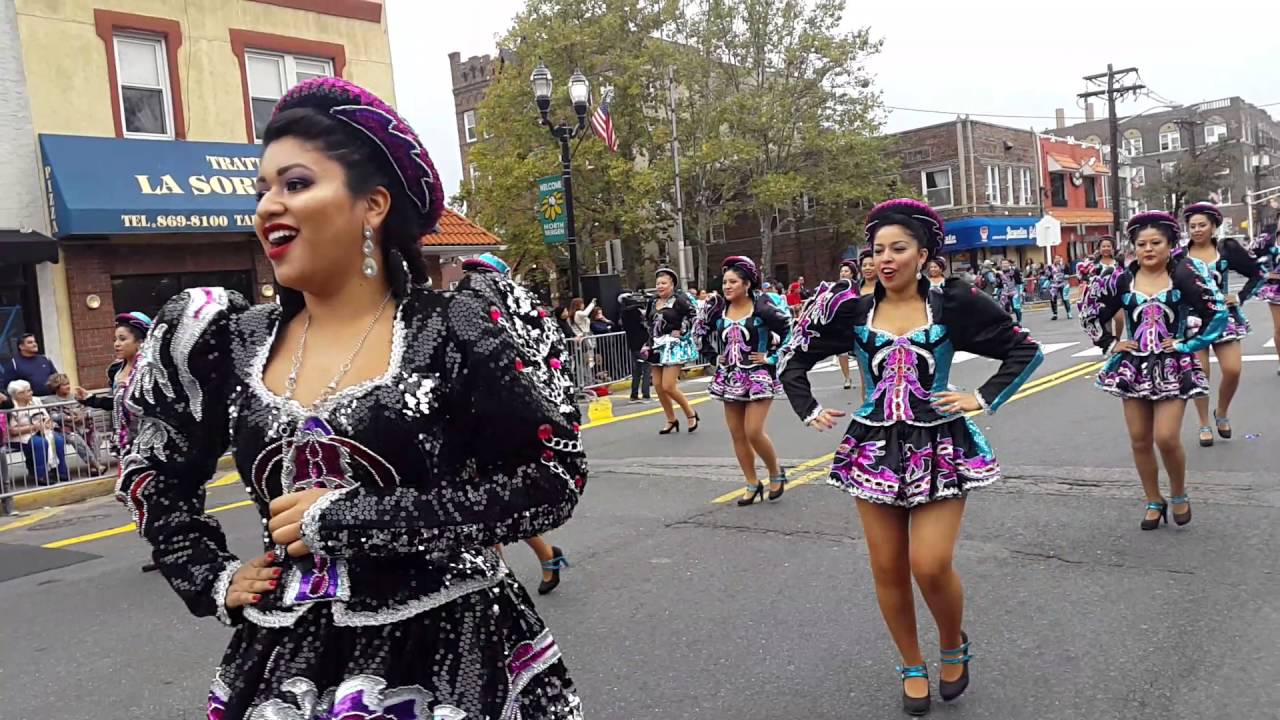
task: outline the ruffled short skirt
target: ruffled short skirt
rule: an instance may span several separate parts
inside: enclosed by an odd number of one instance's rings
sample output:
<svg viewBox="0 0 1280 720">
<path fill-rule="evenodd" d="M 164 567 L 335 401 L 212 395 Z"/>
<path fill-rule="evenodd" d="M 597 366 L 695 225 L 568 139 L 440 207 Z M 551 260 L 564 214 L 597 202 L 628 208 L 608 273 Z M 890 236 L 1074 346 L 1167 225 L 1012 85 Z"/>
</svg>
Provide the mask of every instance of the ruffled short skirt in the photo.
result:
<svg viewBox="0 0 1280 720">
<path fill-rule="evenodd" d="M 1208 379 L 1196 356 L 1190 353 L 1168 352 L 1139 355 L 1122 352 L 1112 356 L 1098 373 L 1096 386 L 1104 391 L 1122 398 L 1151 400 L 1188 399 L 1208 394 Z"/>
<path fill-rule="evenodd" d="M 911 508 L 933 501 L 965 496 L 970 490 L 991 484 L 1000 479 L 1001 471 L 988 442 L 979 429 L 967 418 L 959 418 L 933 426 L 919 426 L 901 422 L 883 426 L 864 424 L 856 418 L 851 422 L 844 440 L 837 448 L 827 483 L 861 500 L 906 508 Z"/>
<path fill-rule="evenodd" d="M 774 366 L 765 364 L 747 368 L 719 365 L 709 386 L 709 396 L 727 402 L 747 402 L 777 398 L 783 394 L 782 385 L 777 378 Z"/>
<path fill-rule="evenodd" d="M 1265 282 L 1253 296 L 1272 305 L 1280 305 L 1280 282 Z"/>
<path fill-rule="evenodd" d="M 321 718 L 382 718 L 400 720 L 514 720 L 582 720 L 582 709 L 556 643 L 539 618 L 524 588 L 507 573 L 496 584 L 403 620 L 368 626 L 338 626 L 328 605 L 313 606 L 290 626 L 269 629 L 245 622 L 237 628 L 215 678 L 207 706 L 207 720 L 315 720 Z"/>
<path fill-rule="evenodd" d="M 656 342 L 650 357 L 650 363 L 665 366 L 681 366 L 698 362 L 700 358 L 698 350 L 692 338 L 688 335 L 681 337 L 665 336 Z"/>
</svg>

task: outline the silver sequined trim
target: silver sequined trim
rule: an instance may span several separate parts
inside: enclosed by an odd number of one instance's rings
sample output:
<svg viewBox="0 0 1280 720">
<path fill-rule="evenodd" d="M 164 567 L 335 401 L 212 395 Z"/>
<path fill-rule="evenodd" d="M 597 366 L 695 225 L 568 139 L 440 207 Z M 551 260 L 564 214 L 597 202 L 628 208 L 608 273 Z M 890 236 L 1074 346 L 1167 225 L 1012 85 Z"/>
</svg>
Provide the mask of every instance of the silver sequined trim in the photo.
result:
<svg viewBox="0 0 1280 720">
<path fill-rule="evenodd" d="M 825 409 L 820 404 L 815 407 L 814 412 L 812 412 L 802 420 L 803 425 L 808 425 L 816 419 Z"/>
<path fill-rule="evenodd" d="M 549 646 L 549 650 L 543 655 L 541 659 L 514 679 L 508 690 L 508 698 L 501 716 L 501 720 L 520 720 L 520 694 L 530 681 L 561 659 L 562 654 L 549 629 L 544 629 L 532 643 L 535 648 L 539 648 Z"/>
<path fill-rule="evenodd" d="M 332 602 L 332 612 L 335 625 L 344 627 L 379 626 L 401 621 L 434 609 L 472 593 L 498 585 L 505 573 L 505 569 L 491 576 L 482 576 L 452 585 L 437 592 L 406 602 L 394 607 L 366 612 L 348 610 L 343 601 Z M 288 611 L 265 612 L 251 607 L 244 607 L 246 619 L 258 626 L 275 628 L 290 626 L 315 603 L 309 603 Z"/>
<path fill-rule="evenodd" d="M 214 584 L 212 592 L 215 609 L 215 617 L 224 624 L 230 626 L 232 622 L 226 604 L 229 588 L 235 574 L 242 564 L 238 559 L 228 563 L 219 574 Z"/>
<path fill-rule="evenodd" d="M 201 335 L 218 314 L 226 310 L 229 305 L 229 296 L 223 287 L 187 289 L 184 293 L 187 299 L 187 306 L 173 338 L 170 349 L 177 368 L 180 382 L 187 394 L 190 413 L 198 421 L 202 419 L 203 409 L 203 394 L 200 386 L 190 369 L 189 362 L 190 354 Z"/>
<path fill-rule="evenodd" d="M 400 374 L 406 352 L 407 327 L 403 316 L 406 303 L 398 304 L 393 324 L 392 345 L 388 368 L 383 375 L 344 388 L 328 397 L 316 409 L 321 416 L 330 416 L 333 408 L 340 403 L 357 397 L 377 387 L 391 384 Z M 275 324 L 254 357 L 248 369 L 248 381 L 253 394 L 267 406 L 282 409 L 300 420 L 318 413 L 305 408 L 295 400 L 286 401 L 266 387 L 263 378 L 265 366 L 282 324 L 278 316 Z"/>
<path fill-rule="evenodd" d="M 978 403 L 983 411 L 988 414 L 991 414 L 992 412 L 987 402 L 979 390 L 975 390 L 974 395 Z"/>
<path fill-rule="evenodd" d="M 169 426 L 154 417 L 143 417 L 140 423 L 137 435 L 134 439 L 132 448 L 133 452 L 146 457 L 151 457 L 162 462 L 168 462 L 168 454 L 165 448 L 169 440 Z"/>
<path fill-rule="evenodd" d="M 325 549 L 319 537 L 321 515 L 332 503 L 340 499 L 357 486 L 353 486 L 329 492 L 319 497 L 304 513 L 301 520 L 301 541 L 314 552 L 324 553 Z"/>
</svg>

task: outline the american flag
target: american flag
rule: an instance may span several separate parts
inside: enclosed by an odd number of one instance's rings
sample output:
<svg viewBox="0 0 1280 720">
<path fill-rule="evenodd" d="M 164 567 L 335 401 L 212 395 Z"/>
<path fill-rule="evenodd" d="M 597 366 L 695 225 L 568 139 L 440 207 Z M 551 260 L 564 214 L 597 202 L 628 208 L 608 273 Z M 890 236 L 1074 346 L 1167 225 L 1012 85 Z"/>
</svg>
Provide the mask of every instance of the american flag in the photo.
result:
<svg viewBox="0 0 1280 720">
<path fill-rule="evenodd" d="M 615 153 L 618 149 L 618 139 L 615 133 L 609 109 L 613 96 L 613 88 L 607 87 L 604 91 L 601 100 L 591 118 L 590 124 L 595 134 Z"/>
</svg>

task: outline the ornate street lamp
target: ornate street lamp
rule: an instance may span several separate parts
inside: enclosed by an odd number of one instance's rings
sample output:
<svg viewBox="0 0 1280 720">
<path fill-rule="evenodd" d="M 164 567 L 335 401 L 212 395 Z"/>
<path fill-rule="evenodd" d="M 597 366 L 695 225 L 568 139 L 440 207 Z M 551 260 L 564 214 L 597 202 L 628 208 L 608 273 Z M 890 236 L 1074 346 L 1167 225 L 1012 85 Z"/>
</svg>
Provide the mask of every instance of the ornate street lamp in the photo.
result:
<svg viewBox="0 0 1280 720">
<path fill-rule="evenodd" d="M 559 142 L 561 152 L 562 178 L 565 201 L 566 240 L 569 257 L 570 293 L 574 297 L 581 297 L 573 198 L 570 142 L 586 131 L 590 96 L 590 86 L 586 77 L 578 69 L 573 73 L 568 84 L 569 95 L 577 120 L 574 125 L 554 124 L 549 117 L 553 80 L 550 70 L 540 61 L 530 76 L 530 81 L 541 122 Z"/>
</svg>

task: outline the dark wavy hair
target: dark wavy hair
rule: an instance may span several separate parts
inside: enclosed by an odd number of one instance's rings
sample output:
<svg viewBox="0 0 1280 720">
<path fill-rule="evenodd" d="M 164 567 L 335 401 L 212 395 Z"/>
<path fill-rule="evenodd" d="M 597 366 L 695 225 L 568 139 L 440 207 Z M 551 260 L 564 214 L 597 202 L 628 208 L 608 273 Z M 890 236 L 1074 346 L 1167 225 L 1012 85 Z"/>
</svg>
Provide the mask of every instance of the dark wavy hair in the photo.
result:
<svg viewBox="0 0 1280 720">
<path fill-rule="evenodd" d="M 880 223 L 869 239 L 868 247 L 874 254 L 874 235 L 884 228 L 891 226 L 898 226 L 904 229 L 918 244 L 921 248 L 926 250 L 925 266 L 921 268 L 921 276 L 917 281 L 917 289 L 921 297 L 927 298 L 931 285 L 927 276 L 923 271 L 936 255 L 933 247 L 928 241 L 929 235 L 922 224 L 913 218 L 901 213 L 894 212 L 886 214 L 881 218 Z M 874 292 L 877 303 L 885 297 L 885 288 L 877 281 Z"/>
<path fill-rule="evenodd" d="M 378 187 L 385 187 L 391 198 L 390 208 L 382 226 L 381 262 L 394 298 L 402 300 L 409 286 L 428 283 L 427 265 L 421 253 L 421 238 L 428 231 L 423 226 L 423 216 L 405 190 L 385 153 L 364 134 L 348 124 L 313 108 L 294 108 L 275 115 L 264 131 L 263 149 L 276 140 L 292 137 L 313 145 L 344 168 L 347 189 L 354 196 L 366 195 Z M 281 304 L 287 315 L 300 311 L 304 303 L 301 292 L 278 285 Z"/>
</svg>

